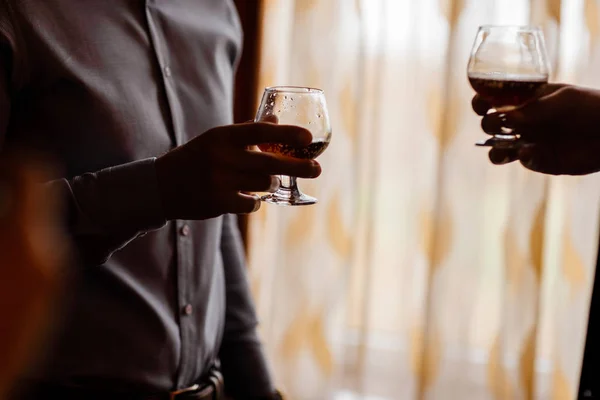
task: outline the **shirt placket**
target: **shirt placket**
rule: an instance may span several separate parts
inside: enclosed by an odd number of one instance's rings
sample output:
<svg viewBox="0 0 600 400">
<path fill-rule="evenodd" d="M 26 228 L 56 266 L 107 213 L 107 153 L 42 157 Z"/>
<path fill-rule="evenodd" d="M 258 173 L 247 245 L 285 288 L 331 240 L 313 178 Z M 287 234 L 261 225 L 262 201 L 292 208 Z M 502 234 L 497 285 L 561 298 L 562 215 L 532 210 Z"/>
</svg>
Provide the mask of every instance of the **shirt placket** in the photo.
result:
<svg viewBox="0 0 600 400">
<path fill-rule="evenodd" d="M 197 377 L 193 376 L 195 363 L 194 356 L 194 346 L 195 342 L 193 324 L 194 307 L 192 301 L 192 292 L 189 286 L 189 278 L 193 262 L 192 255 L 192 229 L 188 221 L 178 220 L 173 223 L 177 255 L 175 255 L 177 271 L 177 282 L 179 325 L 181 342 L 180 361 L 176 379 L 176 388 L 188 387 Z M 167 41 L 160 27 L 160 18 L 156 18 L 154 5 L 158 0 L 146 0 L 146 12 L 148 27 L 153 47 L 162 75 L 162 81 L 171 120 L 173 140 L 176 146 L 182 144 L 182 134 L 181 125 L 182 117 L 178 109 L 175 105 L 177 101 L 173 80 L 176 79 L 171 62 L 168 50 Z"/>
</svg>

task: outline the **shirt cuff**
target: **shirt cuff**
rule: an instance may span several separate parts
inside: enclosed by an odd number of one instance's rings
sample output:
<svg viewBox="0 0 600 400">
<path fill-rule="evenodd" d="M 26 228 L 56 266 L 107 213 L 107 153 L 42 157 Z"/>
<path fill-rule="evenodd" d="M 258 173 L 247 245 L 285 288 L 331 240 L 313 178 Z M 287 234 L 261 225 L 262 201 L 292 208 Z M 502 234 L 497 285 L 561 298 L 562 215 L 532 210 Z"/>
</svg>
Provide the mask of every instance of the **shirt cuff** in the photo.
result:
<svg viewBox="0 0 600 400">
<path fill-rule="evenodd" d="M 143 232 L 158 229 L 166 224 L 158 187 L 155 165 L 156 158 L 149 158 L 105 169 L 98 172 L 85 174 L 74 178 L 69 183 L 78 212 L 83 219 L 79 219 L 79 225 L 85 220 L 94 231 L 98 230 L 109 233 L 114 232 L 128 231 Z"/>
</svg>

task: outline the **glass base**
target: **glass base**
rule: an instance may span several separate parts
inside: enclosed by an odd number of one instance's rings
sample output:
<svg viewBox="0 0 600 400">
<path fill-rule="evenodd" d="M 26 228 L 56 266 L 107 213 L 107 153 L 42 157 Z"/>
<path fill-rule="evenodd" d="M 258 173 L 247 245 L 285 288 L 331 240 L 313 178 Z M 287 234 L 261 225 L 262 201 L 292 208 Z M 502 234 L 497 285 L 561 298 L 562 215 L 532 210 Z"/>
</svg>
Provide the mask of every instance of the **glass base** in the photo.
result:
<svg viewBox="0 0 600 400">
<path fill-rule="evenodd" d="M 315 204 L 319 201 L 316 198 L 306 195 L 297 190 L 292 190 L 284 188 L 280 188 L 277 192 L 261 197 L 261 200 L 268 203 L 284 206 L 291 206 L 310 205 Z"/>
<path fill-rule="evenodd" d="M 509 148 L 513 147 L 519 143 L 519 137 L 515 135 L 494 135 L 493 137 L 484 141 L 477 142 L 475 146 L 486 147 Z"/>
</svg>

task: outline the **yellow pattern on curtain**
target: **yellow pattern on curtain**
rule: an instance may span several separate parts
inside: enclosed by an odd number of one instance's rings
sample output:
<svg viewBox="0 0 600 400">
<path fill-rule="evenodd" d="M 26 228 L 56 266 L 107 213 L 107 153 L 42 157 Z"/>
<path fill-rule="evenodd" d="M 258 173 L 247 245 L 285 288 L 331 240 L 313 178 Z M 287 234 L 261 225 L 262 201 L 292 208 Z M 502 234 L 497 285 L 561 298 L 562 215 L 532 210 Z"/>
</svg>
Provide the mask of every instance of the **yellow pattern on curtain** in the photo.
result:
<svg viewBox="0 0 600 400">
<path fill-rule="evenodd" d="M 319 205 L 288 209 L 266 205 L 250 219 L 250 258 L 252 284 L 262 322 L 261 330 L 281 385 L 293 399 L 574 399 L 578 382 L 597 247 L 599 177 L 542 177 L 517 166 L 491 167 L 484 150 L 472 146 L 481 136 L 479 121 L 469 108 L 472 92 L 466 80 L 466 63 L 478 24 L 539 24 L 545 31 L 556 80 L 600 87 L 600 2 L 590 0 L 264 0 L 260 85 L 312 85 L 326 91 L 334 132 L 332 144 L 320 160 L 325 171 L 319 180 L 299 182 L 303 191 L 319 198 Z"/>
</svg>

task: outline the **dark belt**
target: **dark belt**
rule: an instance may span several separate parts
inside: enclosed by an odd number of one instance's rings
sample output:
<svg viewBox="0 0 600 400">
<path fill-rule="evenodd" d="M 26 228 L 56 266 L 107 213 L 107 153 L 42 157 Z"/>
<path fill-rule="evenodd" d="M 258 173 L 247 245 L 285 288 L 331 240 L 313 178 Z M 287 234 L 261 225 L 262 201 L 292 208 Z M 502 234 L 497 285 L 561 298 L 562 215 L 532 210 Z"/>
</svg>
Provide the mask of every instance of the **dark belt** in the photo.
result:
<svg viewBox="0 0 600 400">
<path fill-rule="evenodd" d="M 224 386 L 223 377 L 217 369 L 213 370 L 199 383 L 186 388 L 164 393 L 128 393 L 78 388 L 71 388 L 46 384 L 35 385 L 32 391 L 24 390 L 24 396 L 16 396 L 17 400 L 99 400 L 224 400 Z"/>
</svg>

